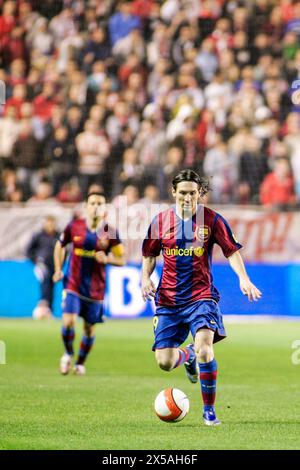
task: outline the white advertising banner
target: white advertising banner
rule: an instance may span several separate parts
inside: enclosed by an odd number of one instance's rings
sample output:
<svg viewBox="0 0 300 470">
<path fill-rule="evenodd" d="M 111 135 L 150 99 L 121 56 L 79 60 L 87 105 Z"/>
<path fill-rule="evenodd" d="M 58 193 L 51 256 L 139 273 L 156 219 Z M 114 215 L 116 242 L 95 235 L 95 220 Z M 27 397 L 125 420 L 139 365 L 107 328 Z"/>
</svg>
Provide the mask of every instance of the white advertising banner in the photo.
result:
<svg viewBox="0 0 300 470">
<path fill-rule="evenodd" d="M 243 246 L 243 256 L 246 261 L 251 262 L 291 263 L 300 261 L 300 212 L 268 212 L 261 209 L 214 207 L 229 223 L 237 239 Z M 82 206 L 74 208 L 64 207 L 58 204 L 46 204 L 27 207 L 0 207 L 0 259 L 22 259 L 33 233 L 41 229 L 44 217 L 50 214 L 56 217 L 59 230 L 62 230 L 71 219 L 82 210 Z M 150 206 L 143 203 L 130 206 L 108 207 L 108 221 L 118 229 L 122 240 L 126 248 L 128 261 L 135 262 L 141 262 L 141 246 L 148 227 L 153 217 L 161 210 L 165 209 L 167 205 L 158 205 Z M 220 249 L 216 248 L 214 252 L 214 259 L 220 261 L 224 259 Z"/>
</svg>

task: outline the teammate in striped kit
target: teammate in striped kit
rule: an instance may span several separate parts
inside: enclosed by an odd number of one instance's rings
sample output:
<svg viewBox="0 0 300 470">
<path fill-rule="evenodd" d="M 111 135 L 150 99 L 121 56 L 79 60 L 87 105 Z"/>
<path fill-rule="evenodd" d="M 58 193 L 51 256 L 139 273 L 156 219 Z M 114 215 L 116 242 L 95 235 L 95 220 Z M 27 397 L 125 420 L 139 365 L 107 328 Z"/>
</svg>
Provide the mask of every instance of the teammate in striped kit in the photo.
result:
<svg viewBox="0 0 300 470">
<path fill-rule="evenodd" d="M 218 304 L 220 297 L 218 291 L 214 285 L 211 271 L 212 253 L 214 244 L 218 244 L 238 277 L 242 293 L 248 297 L 249 301 L 258 300 L 262 294 L 250 280 L 246 272 L 243 260 L 239 252 L 242 247 L 235 239 L 227 222 L 221 215 L 199 203 L 200 199 L 209 191 L 209 183 L 191 170 L 183 170 L 172 181 L 172 192 L 175 199 L 175 206 L 157 215 L 151 223 L 143 245 L 142 293 L 144 300 L 155 298 L 156 312 L 154 319 L 154 327 L 155 341 L 153 347 L 158 365 L 164 370 L 169 371 L 183 364 L 185 365 L 187 376 L 192 383 L 198 383 L 198 367 L 203 403 L 203 417 L 205 425 L 215 425 L 220 424 L 215 412 L 217 365 L 212 344 L 225 338 L 226 334 Z M 151 275 L 155 268 L 156 258 L 162 252 L 164 261 L 162 274 L 157 290 L 151 280 Z M 190 331 L 194 339 L 194 343 L 181 348 Z"/>
<path fill-rule="evenodd" d="M 101 193 L 93 192 L 88 195 L 86 202 L 86 218 L 74 220 L 66 227 L 56 244 L 54 252 L 54 258 L 55 272 L 52 279 L 56 282 L 63 278 L 64 287 L 62 307 L 63 311 L 63 318 L 62 337 L 66 353 L 62 357 L 60 363 L 60 372 L 64 375 L 68 374 L 72 367 L 72 359 L 74 354 L 73 345 L 75 330 L 75 323 L 77 315 L 81 316 L 84 320 L 83 327 L 84 331 L 77 360 L 73 371 L 78 375 L 85 375 L 85 369 L 84 362 L 93 345 L 95 337 L 94 332 L 96 323 L 103 323 L 103 302 L 105 290 L 105 266 L 109 264 L 122 267 L 125 263 L 123 246 L 115 229 L 108 225 L 105 221 L 105 196 Z M 72 249 L 68 264 L 66 275 L 61 271 L 65 257 L 65 247 L 72 242 Z"/>
</svg>

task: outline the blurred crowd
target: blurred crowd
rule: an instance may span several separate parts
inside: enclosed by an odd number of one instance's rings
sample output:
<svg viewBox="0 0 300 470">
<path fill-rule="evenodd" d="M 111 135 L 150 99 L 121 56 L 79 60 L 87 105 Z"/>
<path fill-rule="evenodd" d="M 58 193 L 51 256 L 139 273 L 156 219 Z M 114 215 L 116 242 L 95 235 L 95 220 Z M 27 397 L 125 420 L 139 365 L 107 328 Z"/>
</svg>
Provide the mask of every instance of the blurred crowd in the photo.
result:
<svg viewBox="0 0 300 470">
<path fill-rule="evenodd" d="M 267 207 L 298 208 L 300 199 L 300 107 L 292 104 L 289 93 L 291 82 L 300 78 L 300 2 L 291 0 L 164 0 L 42 0 L 0 0 L 0 78 L 6 89 L 6 101 L 0 108 L 0 201 L 20 202 L 55 199 L 61 202 L 80 202 L 91 183 L 104 189 L 109 199 L 116 200 L 123 193 L 132 203 L 144 198 L 150 201 L 169 200 L 172 176 L 182 168 L 191 168 L 211 178 L 210 202 L 214 204 L 261 204 Z"/>
</svg>

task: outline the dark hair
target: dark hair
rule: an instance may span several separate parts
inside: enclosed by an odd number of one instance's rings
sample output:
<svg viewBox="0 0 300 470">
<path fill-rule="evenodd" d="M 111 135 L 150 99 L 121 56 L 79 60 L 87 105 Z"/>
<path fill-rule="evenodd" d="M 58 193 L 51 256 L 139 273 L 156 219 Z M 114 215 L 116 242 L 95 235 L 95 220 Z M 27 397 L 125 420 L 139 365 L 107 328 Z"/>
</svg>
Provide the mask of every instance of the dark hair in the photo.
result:
<svg viewBox="0 0 300 470">
<path fill-rule="evenodd" d="M 199 191 L 200 189 L 201 191 L 201 196 L 205 195 L 211 190 L 209 182 L 209 179 L 205 177 L 200 177 L 195 171 L 188 169 L 187 170 L 183 170 L 174 177 L 172 181 L 172 185 L 174 190 L 176 190 L 177 186 L 180 182 L 187 181 L 191 181 L 197 183 Z"/>
<path fill-rule="evenodd" d="M 99 191 L 100 192 L 96 191 L 91 191 L 93 192 L 89 192 L 86 197 L 86 203 L 90 197 L 91 196 L 95 195 L 97 196 L 101 196 L 105 198 L 106 200 L 106 197 L 104 193 Z"/>
</svg>

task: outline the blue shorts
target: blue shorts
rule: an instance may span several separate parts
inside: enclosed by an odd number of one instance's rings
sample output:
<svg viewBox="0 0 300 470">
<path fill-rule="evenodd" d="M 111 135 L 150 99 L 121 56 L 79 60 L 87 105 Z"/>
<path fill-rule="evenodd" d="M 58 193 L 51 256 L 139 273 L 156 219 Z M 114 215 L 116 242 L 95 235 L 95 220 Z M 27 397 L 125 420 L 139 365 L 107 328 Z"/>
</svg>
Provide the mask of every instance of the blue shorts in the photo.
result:
<svg viewBox="0 0 300 470">
<path fill-rule="evenodd" d="M 104 311 L 102 301 L 101 303 L 93 301 L 86 300 L 81 298 L 75 293 L 64 291 L 63 294 L 62 305 L 62 309 L 63 313 L 67 313 L 76 314 L 83 318 L 87 323 L 92 324 L 99 323 L 103 323 L 103 315 Z"/>
<path fill-rule="evenodd" d="M 215 332 L 214 337 L 214 343 L 226 338 L 226 332 L 224 327 L 221 313 L 217 303 L 211 300 L 200 300 L 182 307 L 168 307 L 158 306 L 153 320 L 155 340 L 152 350 L 158 349 L 179 347 L 187 338 L 190 331 L 194 339 L 198 330 L 202 328 L 207 328 Z"/>
</svg>

